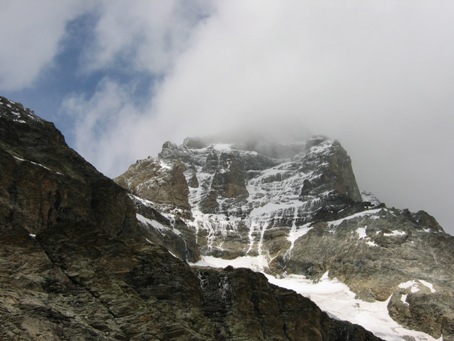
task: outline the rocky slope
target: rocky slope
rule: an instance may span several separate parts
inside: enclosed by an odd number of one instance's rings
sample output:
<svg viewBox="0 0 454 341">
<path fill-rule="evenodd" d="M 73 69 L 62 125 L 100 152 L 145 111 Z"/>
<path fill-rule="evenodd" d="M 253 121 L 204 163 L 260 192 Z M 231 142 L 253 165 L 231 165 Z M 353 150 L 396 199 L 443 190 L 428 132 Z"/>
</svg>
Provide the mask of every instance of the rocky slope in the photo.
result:
<svg viewBox="0 0 454 341">
<path fill-rule="evenodd" d="M 304 275 L 316 281 L 327 272 L 348 285 L 360 299 L 367 301 L 388 301 L 388 313 L 397 321 L 408 328 L 422 331 L 438 338 L 443 334 L 444 340 L 454 340 L 454 266 L 454 238 L 445 233 L 433 217 L 423 211 L 415 213 L 387 207 L 371 195 L 364 195 L 367 201 L 363 201 L 352 170 L 350 158 L 338 142 L 321 136 L 292 144 L 261 143 L 253 142 L 240 144 L 207 142 L 200 139 L 187 139 L 180 147 L 167 141 L 158 157 L 138 161 L 114 181 L 130 191 L 138 209 L 138 217 L 143 227 L 155 233 L 155 241 L 165 246 L 181 259 L 193 262 L 208 256 L 234 260 L 255 257 L 256 269 L 278 277 L 296 274 Z"/>
<path fill-rule="evenodd" d="M 193 236 L 193 245 L 182 239 L 158 238 L 168 232 L 178 236 L 192 231 L 182 220 L 156 210 L 145 200 L 135 200 L 145 216 L 137 215 L 135 206 L 127 192 L 97 171 L 66 145 L 60 132 L 50 123 L 39 118 L 19 104 L 0 97 L 0 323 L 0 340 L 369 340 L 379 339 L 359 326 L 331 318 L 308 299 L 293 292 L 269 284 L 264 275 L 244 269 L 216 269 L 193 267 L 170 254 L 167 249 L 151 241 L 170 245 L 169 249 L 184 250 L 184 258 L 198 259 L 197 244 Z M 180 193 L 173 193 L 181 198 L 176 203 L 183 217 L 189 206 Z M 157 229 L 151 229 L 136 219 L 152 219 Z M 165 203 L 167 194 L 161 193 L 160 198 Z"/>
</svg>

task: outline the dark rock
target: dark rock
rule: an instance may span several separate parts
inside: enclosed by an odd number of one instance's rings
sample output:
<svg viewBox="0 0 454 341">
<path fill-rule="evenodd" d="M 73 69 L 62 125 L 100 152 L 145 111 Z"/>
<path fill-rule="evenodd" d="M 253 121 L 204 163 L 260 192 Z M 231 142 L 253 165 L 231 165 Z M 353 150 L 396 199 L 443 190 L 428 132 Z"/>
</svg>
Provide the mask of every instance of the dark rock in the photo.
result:
<svg viewBox="0 0 454 341">
<path fill-rule="evenodd" d="M 196 174 L 193 174 L 191 178 L 190 178 L 188 182 L 188 186 L 192 188 L 198 188 L 199 186 L 199 184 Z"/>
<path fill-rule="evenodd" d="M 248 196 L 248 192 L 246 188 L 246 174 L 242 162 L 236 158 L 234 154 L 230 154 L 222 153 L 219 160 L 218 170 L 216 171 L 211 184 L 211 188 L 219 193 L 222 197 L 229 198 L 235 198 L 240 200 Z"/>
<path fill-rule="evenodd" d="M 218 194 L 216 191 L 212 190 L 207 193 L 207 194 L 200 202 L 200 208 L 201 212 L 207 214 L 211 213 L 215 213 L 219 207 L 219 204 L 217 200 Z"/>
</svg>

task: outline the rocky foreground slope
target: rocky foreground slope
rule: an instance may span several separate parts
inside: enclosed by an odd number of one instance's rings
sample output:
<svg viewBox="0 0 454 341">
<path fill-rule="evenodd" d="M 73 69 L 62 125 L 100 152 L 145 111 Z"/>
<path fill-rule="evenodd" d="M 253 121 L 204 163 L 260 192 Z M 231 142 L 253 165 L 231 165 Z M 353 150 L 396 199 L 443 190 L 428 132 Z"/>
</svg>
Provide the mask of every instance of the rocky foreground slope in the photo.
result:
<svg viewBox="0 0 454 341">
<path fill-rule="evenodd" d="M 376 200 L 364 201 L 357 186 L 348 155 L 337 141 L 318 136 L 297 143 L 285 144 L 259 142 L 227 143 L 189 139 L 179 146 L 166 141 L 158 157 L 138 161 L 114 181 L 129 190 L 138 210 L 137 216 L 143 227 L 148 229 L 151 240 L 164 246 L 181 259 L 194 263 L 207 257 L 235 260 L 255 258 L 255 269 L 278 277 L 284 277 L 293 274 L 303 275 L 316 281 L 326 274 L 345 283 L 365 302 L 388 301 L 388 310 L 391 317 L 402 325 L 447 340 L 454 340 L 454 238 L 446 233 L 433 217 L 423 211 L 413 212 L 387 207 Z"/>
<path fill-rule="evenodd" d="M 19 104 L 0 96 L 0 340 L 379 340 L 374 335 L 357 325 L 332 319 L 309 300 L 293 292 L 269 284 L 264 275 L 245 269 L 216 269 L 192 267 L 170 254 L 167 249 L 153 242 L 156 234 L 139 221 L 135 206 L 126 191 L 101 174 L 65 144 L 64 138 L 54 125 L 39 118 Z M 151 207 L 143 205 L 143 213 L 162 223 L 162 229 L 170 229 L 167 218 Z M 174 220 L 171 226 L 176 231 L 193 229 L 180 220 Z M 181 249 L 177 241 L 163 239 L 158 242 L 173 244 L 171 249 Z M 188 246 L 187 258 L 198 259 L 198 250 L 190 251 Z M 189 209 L 188 203 L 183 202 L 181 211 Z M 192 247 L 199 245 L 194 238 Z"/>
</svg>

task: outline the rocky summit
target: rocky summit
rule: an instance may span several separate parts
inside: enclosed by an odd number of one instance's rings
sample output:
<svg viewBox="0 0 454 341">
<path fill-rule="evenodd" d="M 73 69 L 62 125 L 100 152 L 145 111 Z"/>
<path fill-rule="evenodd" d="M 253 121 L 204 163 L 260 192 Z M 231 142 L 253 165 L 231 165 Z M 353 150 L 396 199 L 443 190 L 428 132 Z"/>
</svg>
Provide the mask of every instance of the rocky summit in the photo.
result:
<svg viewBox="0 0 454 341">
<path fill-rule="evenodd" d="M 143 171 L 149 169 L 149 175 L 125 177 L 136 193 L 142 188 L 144 199 L 133 195 L 103 175 L 65 144 L 64 136 L 51 124 L 17 103 L 0 96 L 0 340 L 380 340 L 360 326 L 333 318 L 321 310 L 310 300 L 292 291 L 270 284 L 265 275 L 248 269 L 191 267 L 184 260 L 195 260 L 219 247 L 217 235 L 209 236 L 186 222 L 200 223 L 192 209 L 198 196 L 197 189 L 207 185 L 195 164 L 193 171 L 187 169 L 187 160 L 178 160 L 164 154 L 174 146 L 169 143 L 161 160 L 141 162 Z M 245 204 L 250 192 L 242 178 L 232 178 L 225 172 L 214 187 L 222 197 L 213 197 L 212 207 L 201 205 L 203 211 L 228 212 L 219 198 Z M 244 176 L 248 174 L 240 160 L 226 160 L 224 165 Z M 209 176 L 218 170 L 217 161 L 214 169 L 206 168 L 203 172 Z M 257 155 L 257 162 L 269 162 L 269 158 L 261 158 Z M 314 182 L 314 189 L 323 184 Z"/>
<path fill-rule="evenodd" d="M 357 185 L 349 156 L 337 141 L 321 136 L 315 136 L 298 142 L 288 143 L 257 141 L 240 142 L 218 139 L 187 138 L 181 146 L 166 141 L 158 157 L 139 160 L 114 181 L 128 191 L 136 206 L 139 223 L 149 234 L 150 241 L 165 247 L 175 256 L 191 264 L 215 266 L 219 264 L 249 267 L 270 277 L 284 280 L 301 276 L 316 284 L 327 278 L 345 284 L 357 298 L 357 306 L 372 303 L 384 306 L 388 317 L 399 326 L 422 333 L 414 334 L 392 327 L 392 332 L 381 336 L 398 340 L 454 340 L 454 238 L 445 232 L 435 219 L 424 211 L 414 212 L 388 207 L 370 193 L 361 193 Z M 364 313 L 359 307 L 355 313 L 355 321 L 363 322 L 358 316 Z"/>
</svg>

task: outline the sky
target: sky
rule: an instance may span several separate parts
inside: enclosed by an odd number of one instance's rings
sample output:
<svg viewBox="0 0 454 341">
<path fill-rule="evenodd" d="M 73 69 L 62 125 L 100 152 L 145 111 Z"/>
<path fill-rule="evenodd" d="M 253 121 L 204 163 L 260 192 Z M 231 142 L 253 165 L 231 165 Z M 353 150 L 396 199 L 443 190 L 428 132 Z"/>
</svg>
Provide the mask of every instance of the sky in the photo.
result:
<svg viewBox="0 0 454 341">
<path fill-rule="evenodd" d="M 350 155 L 360 189 L 372 192 L 390 207 L 408 208 L 412 211 L 425 210 L 436 218 L 448 233 L 454 235 L 454 219 L 451 212 L 454 202 L 454 137 L 454 2 L 450 0 L 232 0 L 226 1 L 204 0 L 65 0 L 0 0 L 0 94 L 23 104 L 45 119 L 53 122 L 65 135 L 67 143 L 105 174 L 112 177 L 121 174 L 136 160 L 156 156 L 167 139 L 180 145 L 185 137 L 230 132 L 287 138 L 308 131 L 338 139 Z"/>
</svg>

